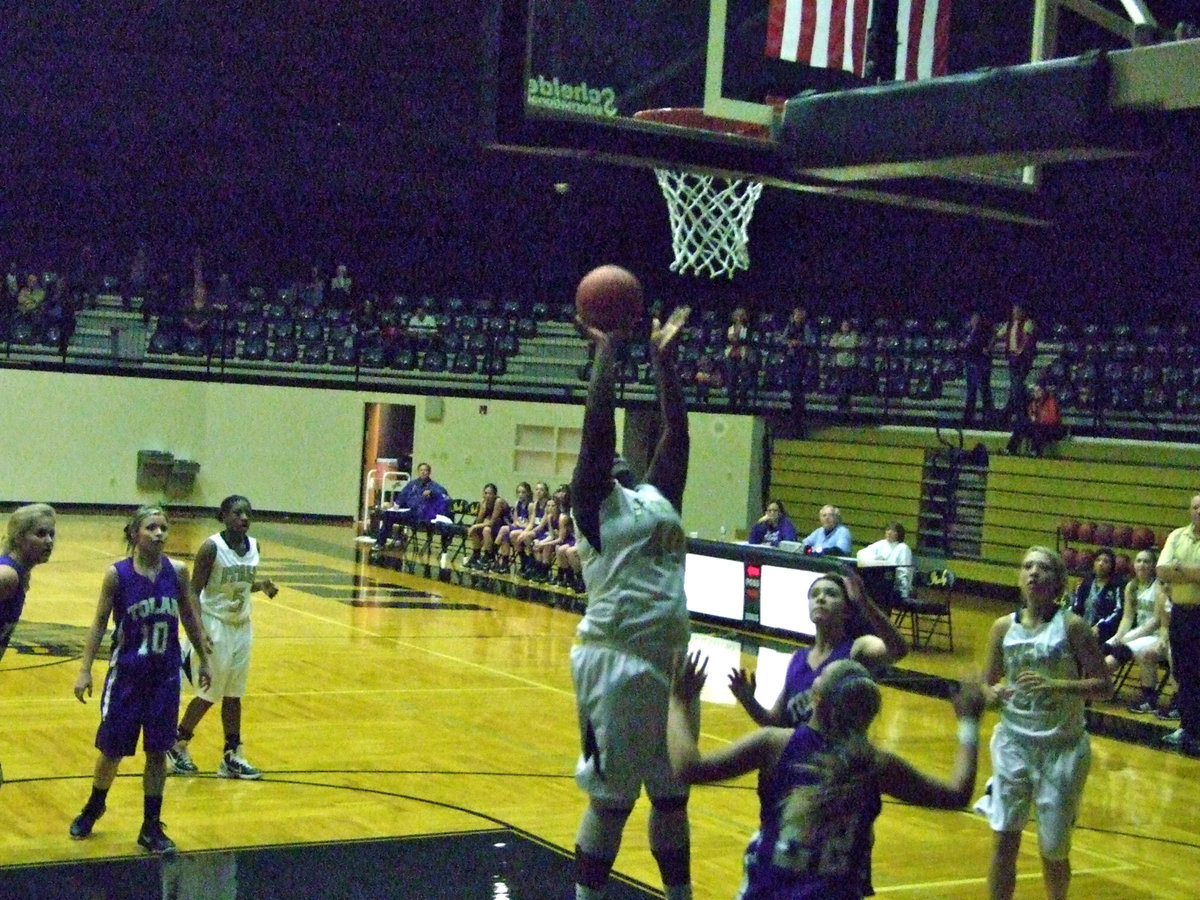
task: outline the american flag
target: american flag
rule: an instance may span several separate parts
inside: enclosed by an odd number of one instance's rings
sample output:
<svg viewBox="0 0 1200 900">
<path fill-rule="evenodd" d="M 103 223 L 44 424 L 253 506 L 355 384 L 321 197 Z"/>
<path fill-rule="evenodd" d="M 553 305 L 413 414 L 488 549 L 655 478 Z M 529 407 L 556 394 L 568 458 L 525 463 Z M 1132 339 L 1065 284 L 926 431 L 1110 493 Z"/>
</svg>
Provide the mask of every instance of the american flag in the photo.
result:
<svg viewBox="0 0 1200 900">
<path fill-rule="evenodd" d="M 767 25 L 766 56 L 821 68 L 840 68 L 859 76 L 863 76 L 868 28 L 872 5 L 871 0 L 770 0 Z M 951 0 L 899 0 L 896 80 L 916 80 L 947 73 L 947 49 Z"/>
</svg>

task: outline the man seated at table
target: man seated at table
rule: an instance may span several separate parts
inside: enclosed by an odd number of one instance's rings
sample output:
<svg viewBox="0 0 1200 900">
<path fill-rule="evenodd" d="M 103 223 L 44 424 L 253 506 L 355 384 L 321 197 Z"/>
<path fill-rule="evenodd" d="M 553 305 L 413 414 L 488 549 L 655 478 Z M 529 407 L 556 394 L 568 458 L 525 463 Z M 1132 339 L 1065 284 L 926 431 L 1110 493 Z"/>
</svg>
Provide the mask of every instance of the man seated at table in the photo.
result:
<svg viewBox="0 0 1200 900">
<path fill-rule="evenodd" d="M 427 526 L 438 516 L 446 516 L 450 506 L 450 497 L 446 489 L 431 479 L 431 465 L 423 462 L 417 467 L 417 477 L 409 481 L 396 496 L 391 507 L 381 511 L 379 529 L 376 536 L 376 549 L 385 547 L 393 527 L 398 523 L 401 527 L 401 541 L 406 540 L 405 527 Z"/>
<path fill-rule="evenodd" d="M 802 543 L 805 552 L 816 554 L 828 553 L 834 555 L 851 556 L 852 540 L 850 530 L 841 521 L 840 509 L 830 504 L 821 508 L 819 515 L 821 525 L 806 537 Z"/>
<path fill-rule="evenodd" d="M 899 522 L 891 522 L 886 525 L 884 538 L 861 549 L 857 554 L 858 566 L 863 567 L 885 565 L 896 567 L 892 588 L 895 596 L 907 600 L 911 595 L 911 589 L 914 567 L 912 550 L 905 542 L 905 527 Z"/>
</svg>

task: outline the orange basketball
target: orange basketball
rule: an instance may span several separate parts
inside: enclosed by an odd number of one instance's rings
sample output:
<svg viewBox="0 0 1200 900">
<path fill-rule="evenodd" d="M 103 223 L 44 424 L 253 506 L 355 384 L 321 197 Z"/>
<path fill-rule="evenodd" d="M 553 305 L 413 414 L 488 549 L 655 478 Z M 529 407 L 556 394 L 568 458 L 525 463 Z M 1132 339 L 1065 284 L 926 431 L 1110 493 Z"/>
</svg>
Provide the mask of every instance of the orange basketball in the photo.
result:
<svg viewBox="0 0 1200 900">
<path fill-rule="evenodd" d="M 1087 522 L 1081 524 L 1077 532 L 1077 539 L 1084 543 L 1093 543 L 1095 532 L 1096 527 L 1095 523 Z"/>
<path fill-rule="evenodd" d="M 1096 544 L 1104 546 L 1112 545 L 1114 536 L 1114 526 L 1110 523 L 1098 523 L 1095 528 L 1093 539 Z"/>
<path fill-rule="evenodd" d="M 605 332 L 631 329 L 643 317 L 643 292 L 638 279 L 628 271 L 616 265 L 605 265 L 588 272 L 579 283 L 576 291 L 575 302 L 576 312 L 579 318 L 593 327 Z"/>
<path fill-rule="evenodd" d="M 1066 541 L 1076 540 L 1078 535 L 1078 530 L 1081 524 L 1076 520 L 1063 520 L 1060 524 L 1059 529 L 1062 536 Z"/>
<path fill-rule="evenodd" d="M 1077 558 L 1078 554 L 1075 549 L 1068 547 L 1062 550 L 1061 555 L 1065 566 L 1069 572 L 1073 572 L 1077 571 Z"/>
<path fill-rule="evenodd" d="M 1130 578 L 1134 573 L 1134 569 L 1133 564 L 1129 556 L 1125 554 L 1121 554 L 1116 557 L 1115 573 L 1120 577 L 1126 579 Z"/>
<path fill-rule="evenodd" d="M 1153 530 L 1144 526 L 1138 526 L 1133 529 L 1132 540 L 1132 545 L 1134 549 L 1150 549 L 1154 544 L 1155 536 Z"/>
</svg>

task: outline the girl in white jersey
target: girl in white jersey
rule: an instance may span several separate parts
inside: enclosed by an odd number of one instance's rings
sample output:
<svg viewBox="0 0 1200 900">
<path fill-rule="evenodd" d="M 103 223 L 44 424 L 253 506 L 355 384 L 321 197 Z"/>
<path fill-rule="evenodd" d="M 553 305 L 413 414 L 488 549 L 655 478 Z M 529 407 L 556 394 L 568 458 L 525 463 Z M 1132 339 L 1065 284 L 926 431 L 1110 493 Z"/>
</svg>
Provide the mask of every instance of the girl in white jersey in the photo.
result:
<svg viewBox="0 0 1200 900">
<path fill-rule="evenodd" d="M 1084 700 L 1109 696 L 1111 683 L 1096 639 L 1086 621 L 1061 605 L 1066 582 L 1066 568 L 1060 556 L 1050 548 L 1035 546 L 1026 551 L 1019 574 L 1019 587 L 1025 606 L 1017 613 L 999 618 L 991 628 L 984 680 L 992 700 L 1000 705 L 1001 717 L 991 740 L 993 767 L 989 820 L 996 837 L 988 880 L 991 900 L 1007 900 L 1013 896 L 1016 879 L 1016 862 L 1024 826 L 1035 811 L 1046 895 L 1051 900 L 1066 898 L 1071 874 L 1068 856 L 1071 836 L 1090 762 L 1090 743 L 1084 727 Z"/>
<path fill-rule="evenodd" d="M 577 328 L 596 348 L 584 419 L 581 449 L 571 488 L 580 559 L 590 600 L 571 656 L 582 748 L 575 779 L 590 796 L 576 838 L 576 899 L 600 898 L 614 863 L 625 824 L 644 785 L 650 800 L 649 843 L 662 877 L 667 900 L 688 900 L 692 897 L 687 809 L 688 787 L 670 768 L 665 733 L 673 657 L 686 651 L 690 632 L 683 582 L 686 541 L 679 514 L 686 478 L 688 454 L 687 414 L 673 357 L 674 341 L 689 312 L 682 307 L 661 327 L 656 320 L 649 336 L 655 359 L 662 428 L 644 483 L 635 484 L 627 467 L 614 464 L 616 443 L 613 341 L 630 335 L 609 335 L 578 321 Z"/>
<path fill-rule="evenodd" d="M 197 725 L 219 698 L 225 739 L 223 757 L 216 773 L 222 778 L 259 779 L 262 773 L 244 758 L 241 743 L 242 698 L 246 688 L 252 640 L 250 613 L 251 593 L 261 591 L 271 598 L 277 594 L 277 588 L 271 579 L 258 577 L 259 545 L 248 533 L 251 513 L 251 502 L 242 495 L 231 495 L 223 500 L 217 516 L 224 529 L 206 540 L 196 554 L 192 578 L 193 587 L 198 596 L 205 630 L 212 644 L 210 653 L 211 685 L 197 690 L 178 727 L 176 744 L 168 753 L 169 766 L 176 774 L 187 775 L 200 771 L 190 757 L 188 746 Z M 185 674 L 190 656 L 185 649 Z"/>
</svg>

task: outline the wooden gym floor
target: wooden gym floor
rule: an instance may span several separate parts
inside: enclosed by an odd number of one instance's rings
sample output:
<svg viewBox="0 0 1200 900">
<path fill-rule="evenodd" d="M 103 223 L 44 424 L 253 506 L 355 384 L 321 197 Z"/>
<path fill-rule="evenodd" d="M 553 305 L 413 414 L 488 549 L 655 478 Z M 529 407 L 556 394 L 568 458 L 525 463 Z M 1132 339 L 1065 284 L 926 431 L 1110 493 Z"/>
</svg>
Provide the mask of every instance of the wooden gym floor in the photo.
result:
<svg viewBox="0 0 1200 900">
<path fill-rule="evenodd" d="M 85 707 L 71 695 L 79 655 L 105 567 L 123 553 L 120 517 L 63 514 L 53 560 L 35 570 L 25 616 L 0 667 L 0 756 L 7 781 L 0 793 L 0 897 L 147 897 L 148 884 L 165 897 L 572 897 L 570 853 L 584 798 L 572 780 L 578 738 L 567 658 L 578 619 L 567 594 L 455 570 L 441 579 L 420 560 L 392 556 L 372 565 L 350 527 L 257 521 L 251 531 L 264 545 L 264 568 L 282 588 L 275 600 L 254 596 L 255 657 L 243 728 L 247 756 L 267 774 L 261 782 L 222 781 L 214 776 L 222 742 L 219 711 L 210 711 L 191 745 L 201 776 L 169 778 L 163 816 L 182 856 L 171 866 L 144 858 L 135 843 L 141 812 L 141 756 L 126 761 L 110 795 L 108 812 L 87 841 L 70 841 L 66 829 L 89 792 L 98 694 Z M 1126 738 L 1093 737 L 1093 764 L 1073 849 L 1073 896 L 1110 900 L 1194 898 L 1200 877 L 1200 845 L 1195 810 L 1200 803 L 1200 762 L 1154 746 L 1168 726 L 1120 713 L 1121 704 L 1097 704 L 1094 729 Z M 968 812 L 937 813 L 888 802 L 877 825 L 873 880 L 880 896 L 970 899 L 983 896 L 992 837 L 983 819 Z M 978 598 L 961 598 L 955 609 L 955 650 L 910 653 L 890 682 L 872 739 L 935 771 L 947 771 L 955 742 L 952 712 L 937 695 L 942 681 L 978 669 L 989 622 L 1005 609 Z M 732 897 L 739 880 L 742 851 L 757 822 L 753 779 L 696 789 L 691 804 L 696 900 Z M 698 627 L 694 643 L 713 656 L 716 671 L 703 708 L 703 743 L 727 741 L 752 727 L 724 688 L 723 671 L 735 661 L 760 668 L 761 689 L 773 698 L 789 646 L 728 630 Z M 612 897 L 658 896 L 659 878 L 646 844 L 644 800 L 626 829 Z M 188 558 L 216 523 L 181 518 L 173 524 L 167 553 Z M 1034 836 L 1027 832 L 1021 854 L 1018 898 L 1043 897 Z M 990 764 L 982 752 L 980 790 Z"/>
</svg>

